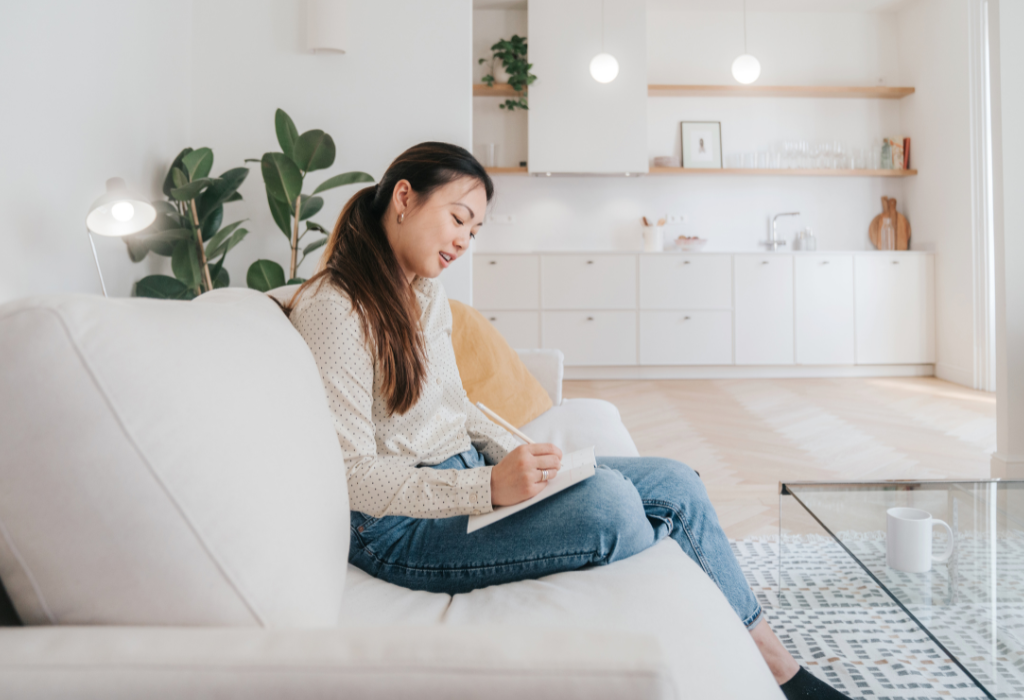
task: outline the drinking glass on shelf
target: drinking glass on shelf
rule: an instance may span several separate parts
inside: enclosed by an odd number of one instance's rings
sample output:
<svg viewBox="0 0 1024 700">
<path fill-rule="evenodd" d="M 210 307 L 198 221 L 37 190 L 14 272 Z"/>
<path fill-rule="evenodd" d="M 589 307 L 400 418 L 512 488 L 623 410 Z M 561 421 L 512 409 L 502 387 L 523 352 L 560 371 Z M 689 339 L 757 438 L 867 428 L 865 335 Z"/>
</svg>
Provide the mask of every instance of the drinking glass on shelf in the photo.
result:
<svg viewBox="0 0 1024 700">
<path fill-rule="evenodd" d="M 756 168 L 757 164 L 757 156 L 756 152 L 743 152 L 743 162 L 742 167 L 746 169 L 751 169 Z"/>
<path fill-rule="evenodd" d="M 742 168 L 742 153 L 727 153 L 725 161 L 727 168 L 733 169 Z"/>
<path fill-rule="evenodd" d="M 770 167 L 770 158 L 771 154 L 766 151 L 759 151 L 757 154 L 757 160 L 756 167 L 760 169 L 766 169 Z"/>
</svg>

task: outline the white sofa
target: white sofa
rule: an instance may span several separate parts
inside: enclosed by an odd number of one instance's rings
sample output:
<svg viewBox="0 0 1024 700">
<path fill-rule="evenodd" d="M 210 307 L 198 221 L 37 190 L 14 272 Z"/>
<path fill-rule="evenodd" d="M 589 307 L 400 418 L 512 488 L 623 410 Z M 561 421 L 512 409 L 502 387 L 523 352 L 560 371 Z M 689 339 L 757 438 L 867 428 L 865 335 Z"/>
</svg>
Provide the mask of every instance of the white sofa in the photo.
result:
<svg viewBox="0 0 1024 700">
<path fill-rule="evenodd" d="M 709 578 L 669 539 L 624 562 L 450 596 L 412 591 L 377 580 L 347 564 L 348 506 L 337 446 L 315 364 L 302 341 L 271 300 L 252 290 L 223 289 L 188 302 L 67 295 L 26 298 L 0 307 L 0 575 L 26 627 L 0 627 L 0 698 L 523 698 L 779 698 L 783 697 L 742 624 Z M 594 444 L 599 454 L 636 454 L 636 448 L 611 403 L 561 399 L 561 352 L 531 351 L 520 353 L 557 405 L 523 429 L 531 436 L 569 449 Z"/>
</svg>

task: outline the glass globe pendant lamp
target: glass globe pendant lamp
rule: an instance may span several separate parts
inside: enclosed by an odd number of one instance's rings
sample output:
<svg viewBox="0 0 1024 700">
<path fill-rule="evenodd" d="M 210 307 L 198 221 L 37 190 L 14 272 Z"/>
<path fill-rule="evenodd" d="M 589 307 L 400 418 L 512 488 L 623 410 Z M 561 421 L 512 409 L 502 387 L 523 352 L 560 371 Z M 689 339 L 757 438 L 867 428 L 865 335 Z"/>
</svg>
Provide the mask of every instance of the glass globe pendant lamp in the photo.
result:
<svg viewBox="0 0 1024 700">
<path fill-rule="evenodd" d="M 591 60 L 589 68 L 592 76 L 597 82 L 606 83 L 613 81 L 618 74 L 619 70 L 619 66 L 617 60 L 610 54 L 604 52 L 604 0 L 602 0 L 602 18 L 601 22 L 602 30 L 602 51 Z"/>
<path fill-rule="evenodd" d="M 743 1 L 744 49 L 744 53 L 736 58 L 732 64 L 732 74 L 735 80 L 743 85 L 750 84 L 756 81 L 760 74 L 761 69 L 760 64 L 757 58 L 747 52 L 746 0 Z"/>
</svg>

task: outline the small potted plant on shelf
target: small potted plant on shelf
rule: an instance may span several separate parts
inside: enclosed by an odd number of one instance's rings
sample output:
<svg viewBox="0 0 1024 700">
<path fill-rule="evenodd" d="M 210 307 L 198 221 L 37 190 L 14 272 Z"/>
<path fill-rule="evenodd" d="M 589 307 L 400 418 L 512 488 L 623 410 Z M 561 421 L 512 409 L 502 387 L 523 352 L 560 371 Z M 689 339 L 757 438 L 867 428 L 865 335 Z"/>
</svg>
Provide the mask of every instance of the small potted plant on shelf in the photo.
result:
<svg viewBox="0 0 1024 700">
<path fill-rule="evenodd" d="M 229 276 L 224 264 L 228 252 L 244 239 L 248 231 L 240 226 L 243 220 L 222 226 L 224 204 L 242 200 L 238 190 L 248 174 L 248 168 L 242 167 L 227 170 L 218 177 L 209 177 L 213 162 L 213 151 L 208 148 L 184 148 L 174 160 L 163 182 L 163 193 L 168 199 L 152 202 L 158 214 L 153 224 L 142 232 L 123 237 L 132 262 L 141 262 L 149 252 L 171 258 L 173 277 L 165 275 L 151 275 L 138 280 L 134 289 L 134 296 L 168 299 L 190 299 L 212 289 L 229 286 Z M 213 265 L 209 262 L 219 258 Z"/>
<path fill-rule="evenodd" d="M 492 45 L 491 72 L 482 78 L 483 83 L 492 88 L 495 83 L 496 61 L 500 60 L 502 66 L 507 73 L 509 86 L 519 94 L 515 99 L 507 99 L 498 107 L 512 111 L 517 108 L 528 110 L 528 106 L 526 94 L 528 85 L 534 82 L 537 76 L 528 71 L 533 65 L 527 62 L 527 47 L 526 38 L 514 34 L 510 40 L 503 39 Z M 479 58 L 478 64 L 484 64 L 488 59 Z"/>
</svg>

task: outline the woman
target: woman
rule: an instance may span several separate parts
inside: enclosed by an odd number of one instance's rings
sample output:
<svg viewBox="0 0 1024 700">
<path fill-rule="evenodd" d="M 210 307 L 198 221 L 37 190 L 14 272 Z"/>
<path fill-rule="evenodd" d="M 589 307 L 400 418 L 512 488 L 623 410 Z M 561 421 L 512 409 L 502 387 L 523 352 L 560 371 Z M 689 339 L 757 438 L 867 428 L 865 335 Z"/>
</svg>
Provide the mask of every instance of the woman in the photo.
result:
<svg viewBox="0 0 1024 700">
<path fill-rule="evenodd" d="M 751 634 L 788 698 L 845 698 L 800 667 L 769 628 L 720 527 L 701 481 L 689 467 L 671 460 L 654 458 L 600 458 L 596 476 L 532 507 L 526 514 L 505 519 L 468 535 L 466 516 L 518 503 L 540 492 L 560 465 L 561 451 L 552 444 L 521 445 L 470 403 L 462 387 L 451 343 L 451 315 L 444 287 L 435 279 L 467 250 L 481 225 L 494 188 L 484 169 L 465 149 L 437 141 L 413 146 L 395 160 L 376 186 L 363 188 L 347 202 L 328 241 L 317 273 L 302 285 L 284 309 L 315 355 L 345 459 L 351 509 L 351 563 L 376 577 L 413 589 L 451 593 L 616 561 L 638 553 L 664 537 L 672 537 L 719 586 Z"/>
</svg>

